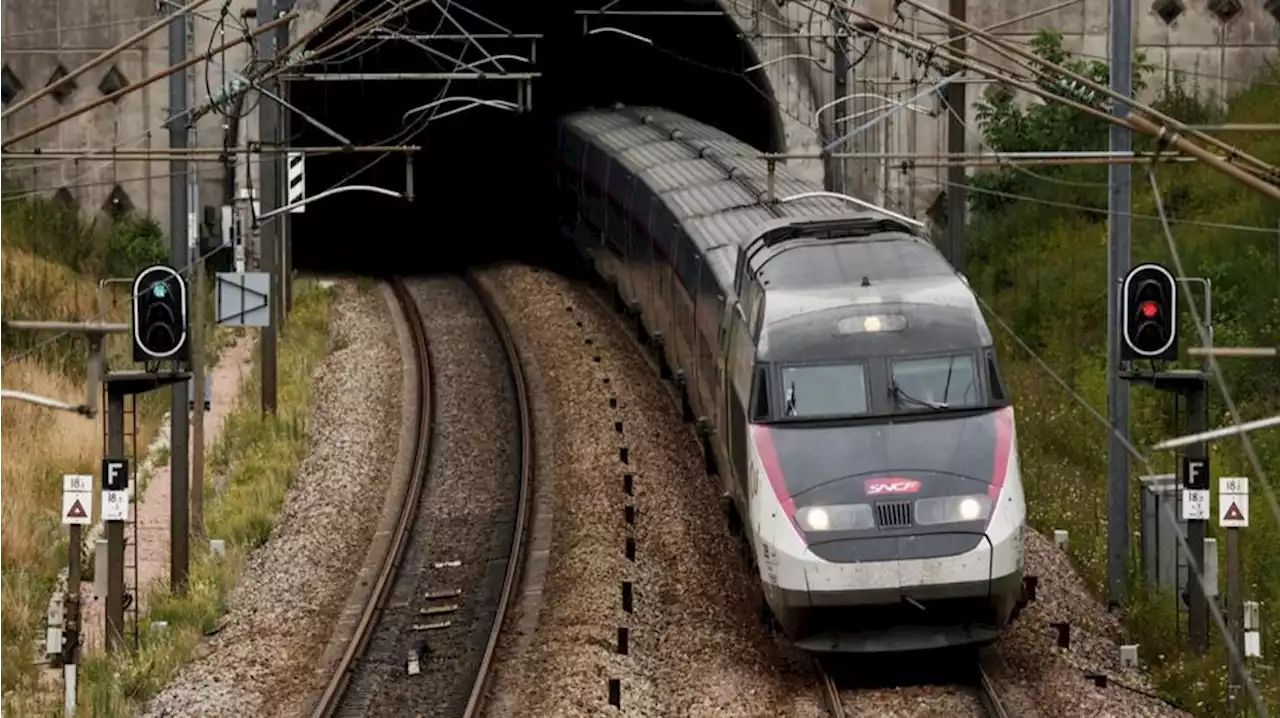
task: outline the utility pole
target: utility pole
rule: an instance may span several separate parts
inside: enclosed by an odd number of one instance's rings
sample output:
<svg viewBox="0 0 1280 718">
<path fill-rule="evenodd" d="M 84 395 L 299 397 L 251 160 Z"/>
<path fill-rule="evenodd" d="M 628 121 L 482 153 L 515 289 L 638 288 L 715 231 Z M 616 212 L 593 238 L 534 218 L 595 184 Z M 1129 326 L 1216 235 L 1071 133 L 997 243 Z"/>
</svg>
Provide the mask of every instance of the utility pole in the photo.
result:
<svg viewBox="0 0 1280 718">
<path fill-rule="evenodd" d="M 204 539 L 203 493 L 204 489 L 204 452 L 205 372 L 205 294 L 206 290 L 205 267 L 197 239 L 193 254 L 194 290 L 192 304 L 191 334 L 192 348 L 190 364 L 192 377 L 192 452 L 190 510 L 191 531 L 198 540 Z"/>
<path fill-rule="evenodd" d="M 957 272 L 963 272 L 965 267 L 966 251 L 967 188 L 965 167 L 963 163 L 951 162 L 947 170 L 947 248 L 946 255 Z M 945 100 L 950 108 L 947 135 L 948 152 L 954 155 L 963 155 L 966 150 L 967 85 L 958 78 L 947 84 Z M 964 53 L 967 48 L 967 40 L 963 38 L 959 25 L 949 25 L 950 48 L 953 52 Z M 967 21 L 967 0 L 949 0 L 949 14 L 961 22 Z M 963 68 L 954 62 L 949 71 L 951 75 L 961 72 Z"/>
<path fill-rule="evenodd" d="M 293 215 L 288 215 L 281 224 L 280 234 L 279 269 L 281 294 L 276 304 L 279 308 L 278 316 L 280 320 L 279 326 L 283 327 L 285 318 L 292 307 L 293 295 L 292 265 L 294 225 Z M 288 108 L 278 107 L 280 136 L 288 143 L 292 135 L 291 113 Z M 290 24 L 283 24 L 275 29 L 276 53 L 281 48 L 287 48 L 290 43 Z M 271 160 L 276 163 L 277 178 L 283 175 L 287 178 L 287 153 L 279 152 Z M 292 10 L 296 0 L 278 0 L 278 12 L 282 14 Z M 287 102 L 291 93 L 283 84 L 277 83 L 277 91 Z M 287 194 L 282 188 L 278 196 L 283 197 Z M 288 179 L 282 185 L 287 187 Z"/>
<path fill-rule="evenodd" d="M 261 330 L 261 406 L 263 414 L 275 414 L 277 404 L 277 333 L 276 310 L 272 307 L 270 323 Z M 279 303 L 278 223 L 266 223 L 258 227 L 261 241 L 259 258 L 261 270 L 270 276 L 269 290 L 272 305 Z M 259 157 L 261 205 L 264 214 L 280 207 L 281 195 L 278 157 Z M 279 143 L 279 109 L 275 102 L 264 97 L 258 105 L 259 141 L 265 146 L 277 147 Z M 275 57 L 277 50 L 277 37 L 272 33 L 265 33 L 257 37 L 259 58 L 270 63 Z M 257 19 L 260 26 L 272 21 L 276 14 L 274 0 L 257 0 Z M 275 91 L 280 83 L 268 80 L 263 82 L 264 90 Z"/>
<path fill-rule="evenodd" d="M 200 540 L 204 537 L 203 503 L 204 471 L 205 328 L 205 271 L 200 243 L 200 224 L 198 214 L 200 206 L 199 168 L 189 173 L 190 198 L 187 239 L 188 264 L 191 268 L 194 287 L 191 299 L 191 316 L 189 320 L 191 335 L 190 367 L 192 374 L 188 402 L 192 412 L 191 420 L 190 513 L 190 533 Z M 196 122 L 189 122 L 190 145 L 200 147 L 198 128 Z M 184 23 L 188 28 L 188 43 L 195 44 L 195 22 L 188 18 Z M 189 90 L 197 86 L 194 67 L 190 70 Z"/>
<path fill-rule="evenodd" d="M 1127 598 L 1129 535 L 1129 459 L 1126 446 L 1129 436 L 1129 386 L 1121 377 L 1121 324 L 1120 319 L 1121 283 L 1130 269 L 1131 193 L 1131 166 L 1122 164 L 1109 165 L 1107 327 L 1108 349 L 1107 365 L 1108 421 L 1112 429 L 1108 446 L 1108 475 L 1107 602 L 1109 608 L 1118 608 Z M 1109 0 L 1109 24 L 1110 88 L 1125 97 L 1132 96 L 1132 4 L 1130 0 Z M 1113 124 L 1109 130 L 1109 151 L 1126 152 L 1131 150 L 1131 134 L 1129 129 Z M 1122 102 L 1112 102 L 1111 114 L 1122 119 L 1129 115 L 1128 106 Z"/>
<path fill-rule="evenodd" d="M 832 3 L 831 8 L 833 31 L 836 51 L 833 60 L 833 100 L 837 102 L 834 109 L 832 126 L 834 135 L 838 137 L 844 133 L 849 101 L 845 98 L 849 95 L 848 84 L 850 69 L 847 32 L 848 20 L 846 15 L 837 3 Z M 831 191 L 846 194 L 849 181 L 847 159 L 843 155 L 845 148 L 843 143 L 835 151 L 843 154 L 835 163 L 835 171 L 830 183 Z"/>
<path fill-rule="evenodd" d="M 170 518 L 171 522 L 170 589 L 175 595 L 185 591 L 189 567 L 189 487 L 188 483 L 189 445 L 189 425 L 187 387 L 185 383 L 176 383 L 171 386 Z M 170 159 L 170 216 L 171 264 L 175 267 L 185 266 L 188 255 L 188 214 L 189 210 L 187 178 L 188 164 L 184 158 Z M 168 84 L 171 121 L 169 125 L 169 147 L 175 149 L 185 149 L 188 144 L 188 86 L 186 73 L 179 71 L 170 75 Z M 169 63 L 177 66 L 186 60 L 188 16 L 169 24 Z M 170 6 L 172 13 L 180 11 Z"/>
</svg>

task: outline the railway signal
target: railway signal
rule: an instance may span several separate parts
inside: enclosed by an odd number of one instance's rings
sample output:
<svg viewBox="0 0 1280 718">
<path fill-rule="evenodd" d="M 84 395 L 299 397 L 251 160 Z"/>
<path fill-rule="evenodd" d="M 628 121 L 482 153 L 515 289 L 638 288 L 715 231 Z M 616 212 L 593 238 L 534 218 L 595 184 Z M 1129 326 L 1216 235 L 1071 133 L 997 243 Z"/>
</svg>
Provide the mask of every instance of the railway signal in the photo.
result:
<svg viewBox="0 0 1280 718">
<path fill-rule="evenodd" d="M 1172 360 L 1177 358 L 1177 286 L 1173 275 L 1161 264 L 1147 263 L 1133 268 L 1123 281 L 1121 314 L 1123 325 L 1122 359 L 1151 359 Z"/>
<path fill-rule="evenodd" d="M 139 362 L 162 360 L 186 360 L 189 354 L 186 281 L 175 269 L 164 265 L 156 265 L 140 271 L 133 284 L 133 359 Z"/>
</svg>

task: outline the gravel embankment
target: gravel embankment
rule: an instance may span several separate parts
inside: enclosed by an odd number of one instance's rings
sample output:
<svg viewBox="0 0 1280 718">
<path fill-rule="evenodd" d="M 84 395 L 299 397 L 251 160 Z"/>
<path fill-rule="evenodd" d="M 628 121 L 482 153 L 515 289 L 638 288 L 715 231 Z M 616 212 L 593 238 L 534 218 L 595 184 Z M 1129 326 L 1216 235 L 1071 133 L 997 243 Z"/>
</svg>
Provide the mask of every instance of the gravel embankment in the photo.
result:
<svg viewBox="0 0 1280 718">
<path fill-rule="evenodd" d="M 704 473 L 697 444 L 657 377 L 624 334 L 620 322 L 581 286 L 549 272 L 525 267 L 507 267 L 488 271 L 485 281 L 499 293 L 529 370 L 538 371 L 550 403 L 551 430 L 538 423 L 538 452 L 554 452 L 553 472 L 537 479 L 551 482 L 555 516 L 553 542 L 537 636 L 522 650 L 503 653 L 495 705 L 506 705 L 503 715 L 578 716 L 609 714 L 609 679 L 620 679 L 621 710 L 632 716 L 709 715 L 758 716 L 821 715 L 816 683 L 808 662 L 777 645 L 760 627 L 751 578 L 741 566 L 737 541 L 729 536 L 717 504 L 719 489 Z M 629 629 L 627 655 L 618 654 L 618 627 Z M 623 581 L 632 585 L 632 613 L 623 610 Z M 627 537 L 634 538 L 634 560 L 627 558 Z M 624 488 L 626 474 L 632 475 L 630 496 Z M 635 507 L 629 524 L 626 506 Z"/>
<path fill-rule="evenodd" d="M 460 278 L 413 279 L 408 284 L 421 310 L 431 353 L 433 432 L 428 474 L 420 500 L 414 531 L 378 628 L 345 696 L 342 715 L 403 716 L 442 718 L 459 715 L 466 703 L 493 618 L 506 567 L 504 560 L 512 537 L 518 462 L 518 429 L 514 393 L 508 377 L 505 355 L 478 300 Z M 419 675 L 408 675 L 408 656 L 423 649 Z M 460 589 L 459 595 L 428 599 L 428 594 L 448 594 Z M 449 626 L 424 630 L 423 626 L 447 622 Z M 455 605 L 455 611 L 423 613 Z"/>
<path fill-rule="evenodd" d="M 396 452 L 401 398 L 401 355 L 388 304 L 382 292 L 359 293 L 345 281 L 334 310 L 334 349 L 314 376 L 314 407 L 308 426 L 308 455 L 304 460 L 268 542 L 250 555 L 231 597 L 223 628 L 202 647 L 201 656 L 182 670 L 172 683 L 149 705 L 145 716 L 225 717 L 266 716 L 297 708 L 293 703 L 306 700 L 313 678 L 314 666 L 362 564 L 352 556 L 364 556 L 374 528 L 368 507 L 381 505 Z"/>
<path fill-rule="evenodd" d="M 1073 568 L 1067 555 L 1038 533 L 1028 530 L 1026 541 L 1026 573 L 1039 576 L 1036 602 L 1030 604 L 1007 634 L 995 644 L 995 658 L 988 672 L 1010 712 L 1023 718 L 1048 718 L 1059 716 L 1185 717 L 1190 715 L 1125 687 L 1154 694 L 1149 677 L 1141 670 L 1119 668 L 1119 646 L 1122 642 L 1122 625 L 1088 589 Z M 1056 646 L 1057 631 L 1050 624 L 1070 622 L 1070 647 L 1065 649 Z M 1093 672 L 1109 676 L 1108 687 L 1102 689 L 1084 677 Z"/>
</svg>

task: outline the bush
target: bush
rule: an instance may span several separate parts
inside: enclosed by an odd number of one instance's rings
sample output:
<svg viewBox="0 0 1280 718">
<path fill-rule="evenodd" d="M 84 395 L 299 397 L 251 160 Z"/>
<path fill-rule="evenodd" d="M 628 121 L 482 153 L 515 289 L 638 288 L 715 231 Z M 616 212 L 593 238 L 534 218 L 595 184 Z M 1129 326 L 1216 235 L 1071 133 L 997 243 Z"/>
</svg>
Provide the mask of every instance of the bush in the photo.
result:
<svg viewBox="0 0 1280 718">
<path fill-rule="evenodd" d="M 154 221 L 131 212 L 115 220 L 83 220 L 75 210 L 48 199 L 30 196 L 5 199 L 2 221 L 6 248 L 22 249 L 37 256 L 63 265 L 76 272 L 96 279 L 129 276 L 150 264 L 168 262 L 169 250 L 164 235 Z"/>
<path fill-rule="evenodd" d="M 163 234 L 158 224 L 150 219 L 129 215 L 112 224 L 106 234 L 105 243 L 104 267 L 106 275 L 118 277 L 132 276 L 145 267 L 157 264 L 168 263 L 170 254 Z"/>
<path fill-rule="evenodd" d="M 982 172 L 975 177 L 969 237 L 971 281 L 990 307 L 1091 406 L 1106 414 L 1106 302 L 1107 288 L 1106 169 L 1100 166 Z M 1165 164 L 1157 175 L 1179 255 L 1187 275 L 1212 281 L 1214 342 L 1221 346 L 1276 346 L 1280 329 L 1280 204 L 1203 165 Z M 1072 558 L 1098 594 L 1104 591 L 1106 552 L 1106 466 L 1107 430 L 1072 396 L 1062 390 L 1004 333 L 994 328 L 1017 407 L 1030 521 L 1038 530 L 1070 529 Z M 1129 625 L 1164 691 L 1200 715 L 1223 715 L 1225 683 L 1221 636 L 1213 629 L 1214 650 L 1206 658 L 1190 655 L 1183 640 L 1185 621 L 1174 623 L 1175 597 L 1158 595 L 1134 585 L 1135 598 L 1128 610 Z M 995 97 L 979 113 L 984 139 L 998 151 L 1053 149 L 1105 150 L 1106 126 L 1089 117 L 1035 105 L 1025 109 Z M 1225 113 L 1201 100 L 1179 80 L 1163 90 L 1156 104 L 1167 114 L 1191 122 L 1275 123 L 1280 102 L 1280 73 L 1274 72 L 1230 101 Z M 1280 601 L 1280 529 L 1265 498 L 1258 496 L 1242 548 L 1247 597 L 1273 607 Z M 1223 376 L 1246 420 L 1280 412 L 1280 363 L 1257 360 L 1224 361 Z M 1174 266 L 1143 165 L 1133 169 L 1133 262 L 1157 261 Z M 1186 429 L 1171 396 L 1135 386 L 1132 390 L 1132 439 L 1139 448 Z M 1219 476 L 1254 475 L 1236 440 L 1211 444 L 1212 471 Z M 1105 65 L 1067 59 L 1054 36 L 1046 33 L 1036 40 L 1035 51 L 1106 83 Z M 1280 159 L 1280 134 L 1242 133 L 1228 139 L 1257 157 Z M 1280 437 L 1272 430 L 1251 437 L 1264 468 L 1280 466 Z M 1270 607 L 1263 612 L 1263 655 L 1280 652 L 1280 613 Z M 1270 702 L 1280 700 L 1280 675 L 1253 673 Z M 1230 421 L 1218 391 L 1211 389 L 1210 424 L 1217 427 Z M 1155 473 L 1173 473 L 1176 457 L 1167 452 L 1150 456 Z M 1182 347 L 1201 343 L 1185 309 L 1182 318 Z M 1137 480 L 1132 481 L 1130 526 L 1137 527 Z M 982 194 L 991 190 L 1021 194 L 1022 202 Z M 1135 137 L 1135 149 L 1150 148 L 1147 139 Z M 1134 475 L 1147 473 L 1146 467 L 1134 462 Z M 1047 202 L 1082 205 L 1084 210 Z"/>
</svg>

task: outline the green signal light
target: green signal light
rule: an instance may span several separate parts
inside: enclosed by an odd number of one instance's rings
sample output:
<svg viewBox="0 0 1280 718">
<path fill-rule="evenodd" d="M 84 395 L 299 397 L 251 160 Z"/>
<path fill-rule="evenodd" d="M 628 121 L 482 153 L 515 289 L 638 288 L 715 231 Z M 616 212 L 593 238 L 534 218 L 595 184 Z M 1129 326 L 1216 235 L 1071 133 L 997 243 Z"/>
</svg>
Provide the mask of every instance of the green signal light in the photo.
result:
<svg viewBox="0 0 1280 718">
<path fill-rule="evenodd" d="M 167 295 L 167 290 L 166 286 L 162 283 L 158 283 L 152 286 L 152 293 L 154 297 L 162 299 Z"/>
</svg>

